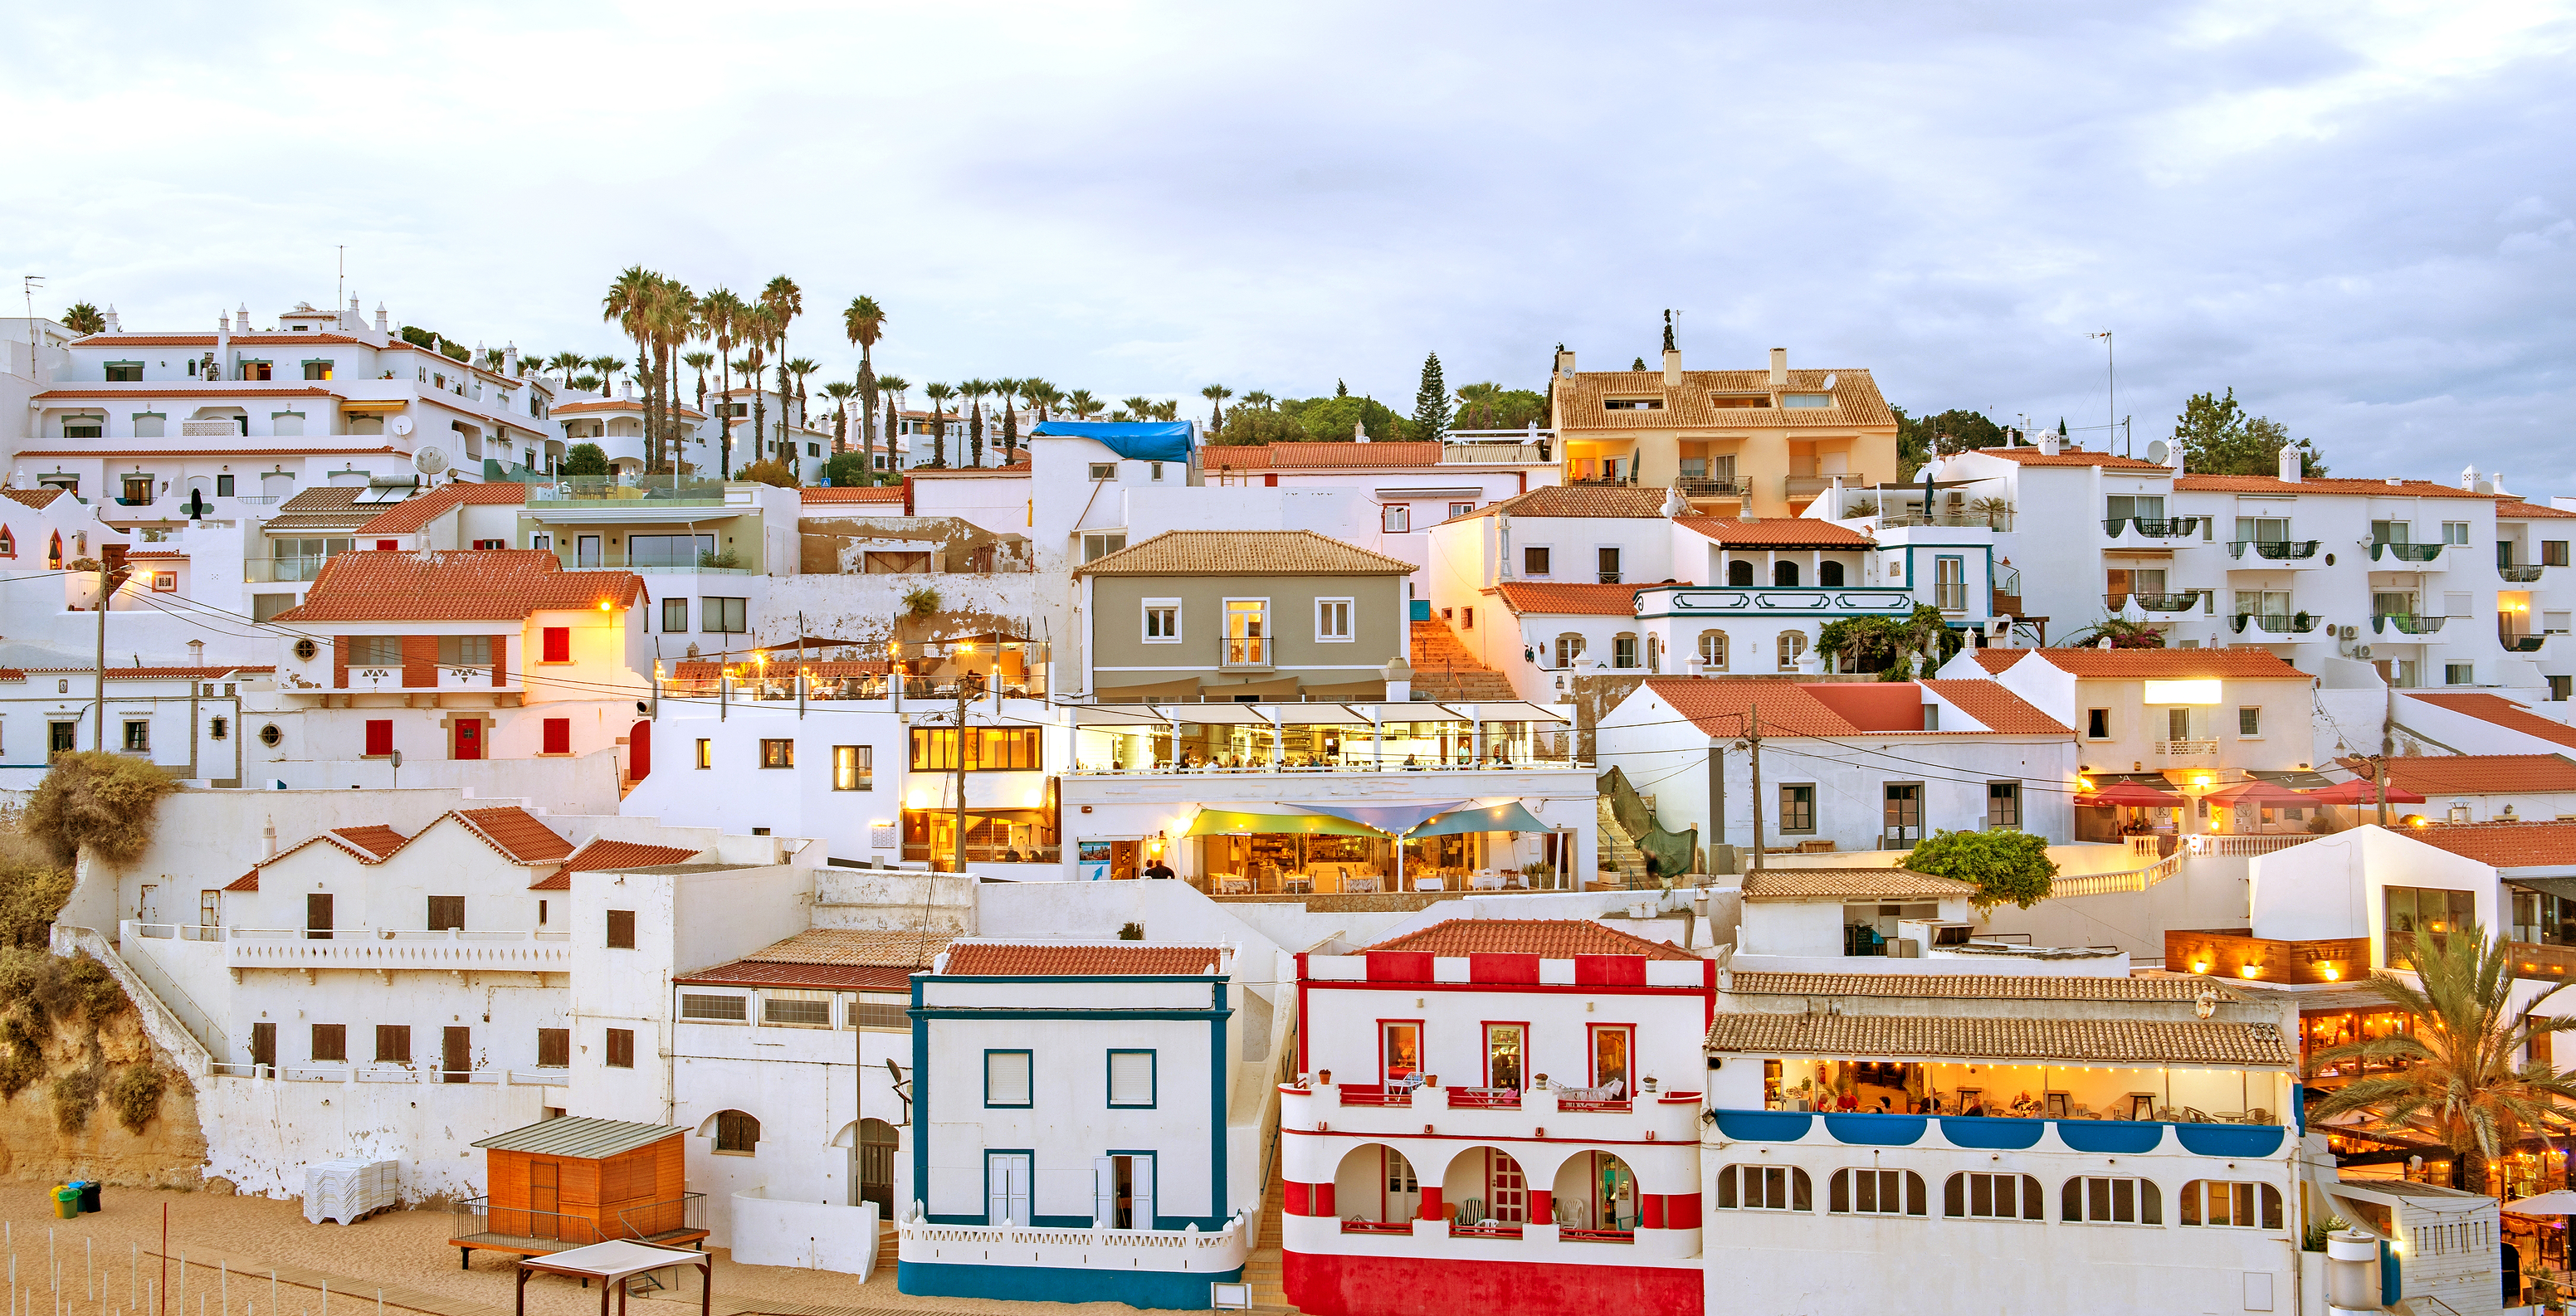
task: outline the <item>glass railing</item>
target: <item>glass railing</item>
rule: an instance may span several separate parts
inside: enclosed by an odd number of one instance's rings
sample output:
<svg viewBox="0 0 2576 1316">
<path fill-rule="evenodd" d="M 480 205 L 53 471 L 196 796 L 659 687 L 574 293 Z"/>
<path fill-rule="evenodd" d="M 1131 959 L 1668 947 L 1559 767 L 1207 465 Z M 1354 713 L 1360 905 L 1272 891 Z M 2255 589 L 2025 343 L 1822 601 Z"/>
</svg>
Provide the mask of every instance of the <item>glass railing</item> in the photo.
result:
<svg viewBox="0 0 2576 1316">
<path fill-rule="evenodd" d="M 245 576 L 252 583 L 267 583 L 309 582 L 315 579 L 327 555 L 278 557 L 266 559 L 250 558 L 245 560 Z"/>
<path fill-rule="evenodd" d="M 612 502 L 637 500 L 692 505 L 720 505 L 725 502 L 727 483 L 720 479 L 661 476 L 572 476 L 530 486 L 530 500 L 543 502 L 586 501 Z"/>
</svg>

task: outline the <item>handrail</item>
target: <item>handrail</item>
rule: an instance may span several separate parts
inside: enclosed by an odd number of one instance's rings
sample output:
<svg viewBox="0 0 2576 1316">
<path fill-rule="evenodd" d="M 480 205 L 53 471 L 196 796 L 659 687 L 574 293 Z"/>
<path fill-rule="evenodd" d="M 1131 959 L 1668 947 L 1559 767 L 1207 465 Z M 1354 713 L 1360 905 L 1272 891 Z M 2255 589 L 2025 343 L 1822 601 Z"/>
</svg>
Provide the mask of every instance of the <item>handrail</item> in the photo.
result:
<svg viewBox="0 0 2576 1316">
<path fill-rule="evenodd" d="M 2393 625 L 2398 632 L 2411 635 L 2431 634 L 2440 631 L 2448 620 L 2447 616 L 2426 617 L 2410 614 L 2374 614 L 2371 619 L 2374 634 L 2384 634 L 2387 627 Z"/>
<path fill-rule="evenodd" d="M 2178 852 L 2144 868 L 2057 878 L 2051 882 L 2049 898 L 2074 897 L 2143 891 L 2172 877 L 2179 871 L 2184 852 Z"/>
<path fill-rule="evenodd" d="M 2372 561 L 2381 560 L 2383 549 L 2390 556 L 2400 561 L 2420 563 L 2428 562 L 2438 558 L 2446 544 L 2424 544 L 2393 542 L 2375 542 L 2370 546 Z"/>
</svg>

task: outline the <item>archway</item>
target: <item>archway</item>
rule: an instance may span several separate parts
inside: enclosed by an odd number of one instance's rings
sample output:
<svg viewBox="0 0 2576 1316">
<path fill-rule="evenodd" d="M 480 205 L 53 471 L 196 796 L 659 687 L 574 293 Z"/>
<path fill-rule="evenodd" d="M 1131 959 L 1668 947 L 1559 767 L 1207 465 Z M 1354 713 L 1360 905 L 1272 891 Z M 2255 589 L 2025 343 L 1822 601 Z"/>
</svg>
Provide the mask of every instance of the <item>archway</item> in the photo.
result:
<svg viewBox="0 0 2576 1316">
<path fill-rule="evenodd" d="M 1637 1226 L 1639 1202 L 1634 1173 L 1624 1161 L 1613 1153 L 1595 1150 L 1574 1154 L 1560 1167 L 1554 1181 L 1552 1208 L 1557 1223 L 1570 1230 L 1622 1233 L 1633 1232 Z"/>
<path fill-rule="evenodd" d="M 1379 1142 L 1360 1146 L 1345 1154 L 1334 1172 L 1335 1212 L 1346 1222 L 1376 1222 L 1410 1232 L 1410 1223 L 1420 1212 L 1420 1186 L 1412 1163 L 1398 1150 Z"/>
<path fill-rule="evenodd" d="M 1486 1146 L 1468 1148 L 1453 1157 L 1443 1177 L 1443 1210 L 1457 1227 L 1473 1227 L 1482 1225 L 1517 1226 L 1528 1222 L 1531 1202 L 1526 1172 L 1515 1158 L 1502 1149 Z"/>
</svg>

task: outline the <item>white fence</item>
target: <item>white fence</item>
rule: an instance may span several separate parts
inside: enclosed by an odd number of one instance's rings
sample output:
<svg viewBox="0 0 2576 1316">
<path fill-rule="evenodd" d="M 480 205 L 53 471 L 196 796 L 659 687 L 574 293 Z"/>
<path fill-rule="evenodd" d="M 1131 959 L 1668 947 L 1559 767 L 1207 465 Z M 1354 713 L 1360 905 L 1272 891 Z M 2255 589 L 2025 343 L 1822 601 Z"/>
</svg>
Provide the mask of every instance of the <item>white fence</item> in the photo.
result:
<svg viewBox="0 0 2576 1316">
<path fill-rule="evenodd" d="M 536 931 L 473 932 L 457 930 L 336 929 L 318 933 L 298 928 L 221 928 L 226 968 L 308 969 L 335 968 L 397 970 L 570 972 L 573 955 L 568 933 Z"/>
</svg>

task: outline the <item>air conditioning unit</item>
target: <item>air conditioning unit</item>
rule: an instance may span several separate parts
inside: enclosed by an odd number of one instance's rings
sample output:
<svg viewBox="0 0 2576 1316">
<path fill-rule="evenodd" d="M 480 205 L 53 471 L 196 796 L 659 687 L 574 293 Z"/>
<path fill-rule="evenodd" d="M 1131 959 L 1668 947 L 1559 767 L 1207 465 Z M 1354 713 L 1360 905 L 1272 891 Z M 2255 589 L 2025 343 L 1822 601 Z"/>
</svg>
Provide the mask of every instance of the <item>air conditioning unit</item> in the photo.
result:
<svg viewBox="0 0 2576 1316">
<path fill-rule="evenodd" d="M 2345 640 L 2351 640 L 2357 638 L 2359 628 L 2354 625 L 2345 625 L 2339 628 L 2339 637 Z"/>
<path fill-rule="evenodd" d="M 2355 647 L 2354 656 L 2359 659 L 2366 660 L 2372 658 L 2372 647 L 2364 645 Z"/>
</svg>

